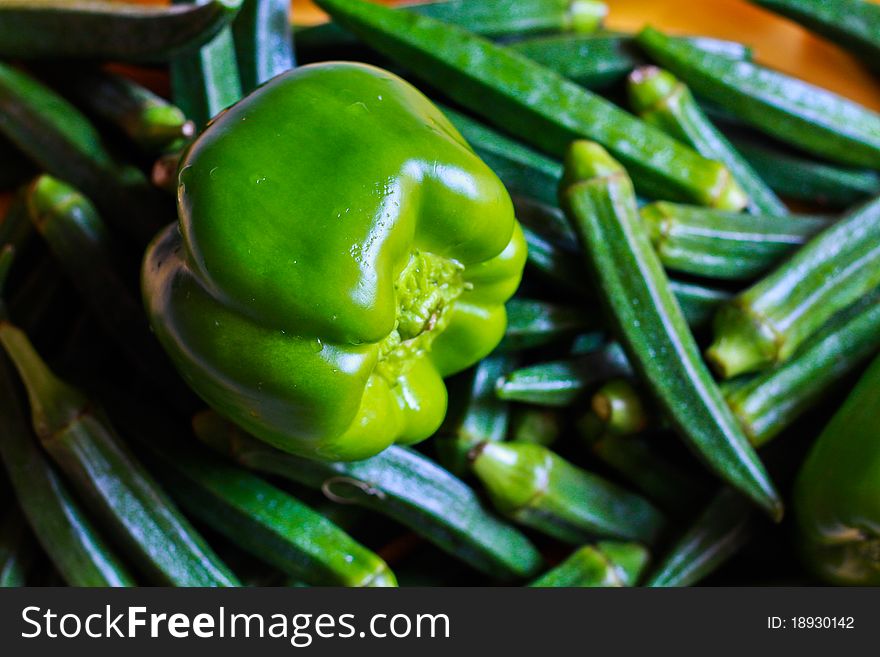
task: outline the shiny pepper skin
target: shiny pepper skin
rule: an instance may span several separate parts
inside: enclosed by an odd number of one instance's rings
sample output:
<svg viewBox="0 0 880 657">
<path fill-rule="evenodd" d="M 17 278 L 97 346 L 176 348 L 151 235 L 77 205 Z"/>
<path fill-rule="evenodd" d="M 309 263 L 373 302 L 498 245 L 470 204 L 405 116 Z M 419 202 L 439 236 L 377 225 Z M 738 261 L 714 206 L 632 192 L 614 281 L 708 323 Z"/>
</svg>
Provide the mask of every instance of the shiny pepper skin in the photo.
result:
<svg viewBox="0 0 880 657">
<path fill-rule="evenodd" d="M 504 303 L 517 289 L 526 257 L 525 243 L 505 188 L 436 107 L 410 84 L 384 70 L 361 64 L 333 62 L 302 67 L 275 78 L 217 117 L 193 143 L 181 163 L 178 194 L 179 222 L 160 232 L 147 251 L 141 276 L 145 304 L 155 333 L 188 383 L 209 405 L 261 439 L 287 451 L 316 459 L 353 460 L 369 457 L 393 443 L 415 443 L 434 433 L 446 413 L 447 394 L 442 378 L 466 368 L 490 353 L 502 337 L 506 322 Z"/>
</svg>

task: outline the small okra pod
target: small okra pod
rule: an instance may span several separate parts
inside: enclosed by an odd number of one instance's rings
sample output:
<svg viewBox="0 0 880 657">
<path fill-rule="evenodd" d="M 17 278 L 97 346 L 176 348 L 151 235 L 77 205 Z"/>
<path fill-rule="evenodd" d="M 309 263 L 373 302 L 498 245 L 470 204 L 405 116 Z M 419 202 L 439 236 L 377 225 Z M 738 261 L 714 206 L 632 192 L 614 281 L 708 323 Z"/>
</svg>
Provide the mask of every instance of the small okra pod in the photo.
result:
<svg viewBox="0 0 880 657">
<path fill-rule="evenodd" d="M 500 399 L 556 407 L 569 406 L 586 393 L 592 385 L 617 377 L 629 375 L 631 371 L 626 356 L 618 344 L 611 342 L 593 351 L 573 358 L 528 366 L 514 371 L 499 379 L 496 385 L 496 394 Z"/>
<path fill-rule="evenodd" d="M 696 343 L 674 296 L 639 215 L 632 185 L 623 168 L 598 144 L 582 141 L 573 143 L 566 159 L 566 172 L 560 192 L 561 203 L 581 239 L 587 261 L 594 271 L 601 295 L 629 361 L 675 430 L 718 476 L 744 493 L 775 518 L 781 518 L 782 502 L 764 467 L 723 398 L 721 392 L 702 360 Z"/>
<path fill-rule="evenodd" d="M 127 449 L 105 418 L 81 392 L 57 378 L 41 359 L 24 333 L 5 320 L 0 325 L 0 341 L 18 370 L 28 394 L 34 431 L 48 454 L 69 479 L 88 507 L 101 518 L 105 525 L 136 560 L 138 567 L 155 582 L 181 586 L 237 586 L 237 580 L 178 510 L 146 470 Z"/>
<path fill-rule="evenodd" d="M 752 526 L 752 509 L 747 500 L 731 489 L 725 488 L 718 493 L 652 572 L 645 585 L 652 587 L 682 587 L 694 585 L 713 572 L 739 550 L 746 542 L 751 534 Z"/>
<path fill-rule="evenodd" d="M 699 207 L 658 202 L 643 207 L 640 212 L 648 230 L 655 249 L 664 267 L 668 270 L 716 279 L 729 280 L 753 279 L 770 269 L 832 223 L 828 218 L 807 216 L 793 217 L 760 215 L 756 216 L 714 211 Z"/>
<path fill-rule="evenodd" d="M 528 585 L 541 588 L 558 587 L 626 587 L 635 585 L 649 560 L 649 553 L 644 547 L 636 543 L 624 543 L 608 541 L 582 547 L 571 554 L 567 559 Z"/>
<path fill-rule="evenodd" d="M 43 75 L 67 96 L 89 113 L 117 128 L 146 154 L 157 155 L 180 148 L 195 135 L 195 126 L 180 109 L 146 88 L 127 78 L 92 67 L 76 66 L 65 66 L 60 68 L 46 69 Z"/>
<path fill-rule="evenodd" d="M 118 61 L 165 61 L 173 55 L 196 47 L 208 40 L 235 17 L 242 0 L 209 0 L 190 7 L 166 7 L 127 3 L 97 2 L 85 0 L 5 0 L 0 5 L 0 56 L 9 59 L 98 59 Z"/>
<path fill-rule="evenodd" d="M 609 537 L 650 543 L 656 538 L 664 523 L 663 515 L 646 500 L 596 475 L 575 466 L 541 445 L 524 443 L 483 443 L 472 452 L 472 468 L 499 512 L 517 522 L 563 541 L 576 544 L 598 537 Z"/>
<path fill-rule="evenodd" d="M 856 209 L 818 234 L 788 260 L 718 310 L 714 324 L 714 341 L 706 353 L 708 359 L 722 378 L 731 378 L 740 374 L 764 369 L 787 360 L 803 342 L 819 329 L 834 315 L 880 285 L 880 197 Z"/>
<path fill-rule="evenodd" d="M 705 115 L 697 103 L 687 86 L 670 73 L 654 66 L 647 66 L 635 70 L 629 77 L 628 86 L 630 102 L 635 112 L 645 120 L 692 147 L 703 156 L 724 163 L 749 198 L 749 212 L 782 215 L 788 214 L 787 207 L 764 182 Z"/>
</svg>

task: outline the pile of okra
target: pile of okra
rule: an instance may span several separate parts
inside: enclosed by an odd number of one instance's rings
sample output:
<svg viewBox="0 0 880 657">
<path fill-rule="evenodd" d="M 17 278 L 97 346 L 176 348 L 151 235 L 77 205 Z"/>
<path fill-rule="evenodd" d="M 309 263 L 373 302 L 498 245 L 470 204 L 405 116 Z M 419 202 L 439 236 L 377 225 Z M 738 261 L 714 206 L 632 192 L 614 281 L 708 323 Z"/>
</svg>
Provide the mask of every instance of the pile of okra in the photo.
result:
<svg viewBox="0 0 880 657">
<path fill-rule="evenodd" d="M 390 9 L 358 0 L 320 0 L 332 23 L 297 27 L 287 0 L 215 0 L 164 6 L 53 0 L 0 0 L 0 299 L 0 586 L 334 586 L 453 585 L 619 586 L 816 584 L 794 529 L 792 489 L 807 453 L 880 347 L 880 115 L 843 98 L 754 62 L 749 44 L 664 32 L 649 25 L 635 34 L 607 31 L 605 4 L 564 0 L 450 0 Z M 327 60 L 362 60 L 407 78 L 434 101 L 507 187 L 526 235 L 530 254 L 520 289 L 507 305 L 508 328 L 500 347 L 473 368 L 448 380 L 450 409 L 438 434 L 413 448 L 393 447 L 366 461 L 322 464 L 283 453 L 222 421 L 187 389 L 151 334 L 139 297 L 138 275 L 143 248 L 158 228 L 175 220 L 176 167 L 181 152 L 211 118 L 267 80 L 295 66 Z M 849 50 L 870 68 L 880 62 L 880 6 L 855 0 L 756 0 Z M 712 3 L 695 3 L 694 11 L 713 12 Z"/>
</svg>

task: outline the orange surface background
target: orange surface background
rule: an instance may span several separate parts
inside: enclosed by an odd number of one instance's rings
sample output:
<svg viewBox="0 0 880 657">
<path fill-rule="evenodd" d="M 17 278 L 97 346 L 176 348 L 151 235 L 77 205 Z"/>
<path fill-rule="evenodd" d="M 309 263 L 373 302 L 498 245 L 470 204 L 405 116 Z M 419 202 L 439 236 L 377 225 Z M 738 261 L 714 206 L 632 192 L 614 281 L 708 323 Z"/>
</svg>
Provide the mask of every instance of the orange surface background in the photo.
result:
<svg viewBox="0 0 880 657">
<path fill-rule="evenodd" d="M 840 48 L 808 32 L 796 24 L 754 6 L 743 0 L 605 0 L 611 11 L 606 25 L 611 29 L 633 31 L 648 23 L 678 33 L 710 36 L 740 41 L 754 47 L 757 61 L 797 76 L 846 96 L 880 112 L 880 80 L 870 74 L 864 66 Z M 324 20 L 324 15 L 308 0 L 293 0 L 293 14 L 295 23 L 310 24 Z M 384 0 L 386 4 L 393 4 L 395 0 Z"/>
</svg>

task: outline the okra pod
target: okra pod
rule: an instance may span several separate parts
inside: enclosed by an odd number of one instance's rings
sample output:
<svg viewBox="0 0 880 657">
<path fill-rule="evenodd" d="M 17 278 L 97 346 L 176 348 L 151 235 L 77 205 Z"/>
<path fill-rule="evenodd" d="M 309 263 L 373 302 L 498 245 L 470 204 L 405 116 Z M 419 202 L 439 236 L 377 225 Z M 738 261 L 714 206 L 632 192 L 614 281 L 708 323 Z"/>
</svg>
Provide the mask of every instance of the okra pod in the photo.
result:
<svg viewBox="0 0 880 657">
<path fill-rule="evenodd" d="M 880 194 L 880 173 L 866 169 L 847 168 L 807 158 L 798 154 L 766 146 L 751 139 L 735 138 L 734 145 L 772 189 L 785 198 L 824 205 L 834 208 L 846 208 Z"/>
<path fill-rule="evenodd" d="M 472 468 L 498 511 L 518 523 L 566 542 L 580 544 L 596 537 L 607 537 L 651 543 L 657 536 L 664 523 L 663 515 L 645 499 L 572 464 L 541 445 L 526 443 L 500 442 L 481 444 L 472 453 Z"/>
<path fill-rule="evenodd" d="M 165 61 L 176 54 L 195 48 L 208 40 L 235 17 L 242 0 L 209 0 L 190 7 L 168 7 L 86 0 L 5 0 L 0 5 L 0 57 L 23 59 L 98 59 L 120 61 Z"/>
<path fill-rule="evenodd" d="M 683 80 L 696 94 L 717 103 L 743 120 L 773 137 L 800 147 L 810 152 L 844 164 L 880 168 L 880 115 L 826 90 L 764 67 L 746 62 L 738 62 L 702 51 L 683 39 L 670 37 L 648 26 L 639 33 L 638 42 L 651 58 Z"/>
<path fill-rule="evenodd" d="M 598 329 L 600 321 L 581 308 L 572 306 L 563 306 L 546 302 L 516 297 L 506 303 L 507 319 L 507 328 L 503 339 L 498 348 L 503 351 L 517 351 L 546 345 L 567 337 L 572 337 L 577 333 Z"/>
<path fill-rule="evenodd" d="M 828 219 L 820 217 L 753 216 L 715 211 L 699 207 L 657 202 L 644 207 L 640 211 L 657 254 L 666 269 L 715 279 L 734 280 L 755 279 L 795 251 L 832 222 Z"/>
<path fill-rule="evenodd" d="M 407 448 L 392 446 L 376 456 L 362 461 L 332 463 L 313 461 L 287 454 L 249 436 L 240 429 L 210 411 L 196 416 L 193 422 L 196 435 L 200 440 L 245 467 L 281 477 L 324 492 L 332 500 L 360 505 L 392 518 L 443 550 L 480 571 L 501 579 L 509 580 L 532 576 L 541 568 L 541 556 L 524 535 L 485 510 L 474 491 L 463 482 L 425 457 Z"/>
<path fill-rule="evenodd" d="M 880 519 L 880 496 L 877 491 L 880 480 L 880 427 L 877 420 L 880 407 L 880 358 L 876 358 L 815 442 L 801 468 L 795 484 L 794 505 L 798 531 L 798 546 L 809 568 L 824 580 L 836 584 L 875 586 L 880 584 L 880 565 L 878 523 Z"/>
<path fill-rule="evenodd" d="M 880 7 L 868 0 L 750 0 L 756 4 L 794 20 L 850 50 L 863 58 L 868 65 L 876 70 L 880 64 Z"/>
<path fill-rule="evenodd" d="M 456 111 L 443 107 L 443 112 L 449 119 L 475 151 L 498 176 L 511 194 L 533 199 L 545 204 L 556 205 L 556 192 L 562 172 L 561 164 L 517 141 L 495 131 L 479 122 Z"/>
<path fill-rule="evenodd" d="M 0 341 L 15 365 L 27 390 L 34 429 L 42 445 L 56 464 L 66 475 L 87 504 L 107 525 L 131 554 L 137 557 L 137 564 L 152 580 L 169 585 L 188 586 L 236 586 L 236 579 L 196 532 L 139 462 L 129 452 L 106 420 L 80 391 L 61 381 L 46 366 L 23 333 L 8 322 L 0 322 Z"/>
<path fill-rule="evenodd" d="M 651 587 L 682 587 L 694 585 L 710 574 L 737 552 L 745 543 L 751 534 L 752 508 L 745 499 L 730 489 L 725 488 L 717 494 L 651 574 L 645 585 Z"/>
<path fill-rule="evenodd" d="M 722 388 L 728 404 L 734 412 L 753 445 L 760 446 L 771 440 L 817 401 L 823 393 L 880 349 L 880 291 L 874 291 L 839 313 L 802 345 L 789 360 L 776 367 L 744 380 L 733 380 Z"/>
<path fill-rule="evenodd" d="M 715 319 L 714 328 L 715 340 L 707 352 L 707 357 L 721 376 L 726 378 L 761 369 L 786 361 L 805 340 L 829 320 L 834 314 L 848 306 L 880 284 L 880 197 L 856 209 L 817 235 L 806 245 L 765 277 L 721 307 Z"/>
<path fill-rule="evenodd" d="M 724 166 L 704 158 L 660 131 L 640 121 L 589 91 L 519 54 L 459 28 L 433 19 L 360 1 L 338 0 L 318 0 L 318 4 L 345 27 L 350 29 L 372 46 L 469 109 L 524 140 L 559 157 L 573 138 L 590 138 L 604 144 L 624 161 L 646 193 L 729 209 L 739 209 L 745 205 L 747 198 Z"/>
<path fill-rule="evenodd" d="M 598 542 L 595 546 L 588 545 L 580 548 L 574 552 L 564 561 L 531 583 L 530 587 L 619 587 L 634 586 L 649 560 L 649 553 L 644 547 L 636 543 Z"/>
<path fill-rule="evenodd" d="M 763 465 L 751 446 L 702 360 L 698 348 L 674 297 L 638 212 L 632 185 L 623 168 L 597 143 L 575 142 L 567 155 L 565 176 L 560 192 L 562 205 L 578 233 L 617 332 L 633 367 L 640 375 L 675 430 L 718 476 L 740 490 L 775 518 L 781 518 L 782 503 Z"/>
<path fill-rule="evenodd" d="M 692 147 L 703 156 L 724 163 L 749 198 L 748 208 L 750 212 L 778 215 L 788 214 L 787 207 L 774 193 L 703 113 L 687 86 L 670 73 L 656 67 L 650 66 L 636 69 L 629 77 L 628 86 L 630 102 L 635 112 L 644 120 Z"/>
<path fill-rule="evenodd" d="M 44 75 L 67 96 L 90 113 L 114 126 L 124 134 L 146 154 L 157 155 L 182 147 L 186 141 L 194 136 L 195 128 L 181 110 L 156 94 L 128 78 L 85 66 L 65 66 L 61 68 L 44 70 Z"/>
<path fill-rule="evenodd" d="M 18 397 L 12 368 L 5 355 L 0 352 L 0 424 L 4 428 L 0 441 L 0 453 L 19 503 L 40 544 L 67 584 L 80 587 L 134 586 L 134 582 L 126 568 L 96 531 L 90 519 L 85 516 L 61 479 L 47 461 L 26 424 Z"/>
<path fill-rule="evenodd" d="M 6 64 L 0 63 L 0 130 L 39 167 L 81 189 L 103 210 L 110 219 L 139 243 L 145 245 L 173 211 L 159 191 L 153 188 L 142 173 L 134 166 L 120 162 L 108 149 L 95 127 L 72 105 L 56 93 L 30 76 Z"/>
<path fill-rule="evenodd" d="M 248 94 L 261 84 L 294 66 L 293 44 L 290 17 L 291 3 L 287 0 L 243 0 L 241 9 L 231 26 L 235 45 L 235 51 L 242 91 Z"/>
<path fill-rule="evenodd" d="M 489 37 L 497 37 L 548 32 L 570 32 L 589 33 L 595 31 L 608 11 L 604 3 L 588 0 L 442 0 L 435 2 L 405 3 L 399 7 L 407 12 L 426 16 L 461 27 L 469 31 Z M 312 48 L 335 48 L 353 41 L 346 31 L 333 22 L 299 30 L 296 34 L 297 47 Z"/>
<path fill-rule="evenodd" d="M 62 181 L 43 174 L 30 185 L 26 193 L 26 206 L 31 222 L 45 240 L 50 250 L 92 311 L 97 320 L 134 366 L 150 380 L 176 408 L 185 413 L 191 412 L 194 402 L 193 395 L 172 368 L 168 359 L 151 333 L 140 303 L 135 298 L 118 273 L 112 254 L 113 246 L 103 222 L 91 202 L 76 190 Z"/>
<path fill-rule="evenodd" d="M 191 436 L 178 428 L 174 422 L 141 405 L 127 404 L 125 428 L 143 448 L 148 462 L 155 466 L 157 475 L 172 495 L 189 514 L 222 535 L 248 553 L 309 585 L 367 587 L 396 586 L 396 580 L 385 562 L 329 520 L 294 497 L 253 474 L 228 463 L 214 454 L 190 446 Z"/>
<path fill-rule="evenodd" d="M 618 344 L 612 342 L 604 345 L 595 351 L 568 359 L 532 365 L 513 371 L 497 381 L 496 394 L 500 399 L 556 407 L 569 406 L 586 393 L 590 387 L 616 377 L 625 376 L 632 372 L 625 354 Z"/>
<path fill-rule="evenodd" d="M 510 413 L 509 404 L 499 399 L 495 394 L 496 381 L 514 365 L 515 359 L 509 355 L 495 354 L 484 359 L 473 368 L 465 402 L 458 412 L 449 412 L 436 440 L 436 446 L 439 463 L 458 477 L 466 472 L 469 452 L 481 442 L 503 440 L 507 433 Z"/>
<path fill-rule="evenodd" d="M 182 109 L 185 115 L 194 122 L 198 130 L 202 129 L 210 119 L 240 99 L 242 95 L 242 84 L 240 79 L 233 35 L 230 27 L 225 27 L 209 41 L 195 51 L 183 54 L 173 59 L 170 67 L 172 98 L 173 102 Z M 173 4 L 191 4 L 190 0 L 173 0 Z"/>
</svg>

